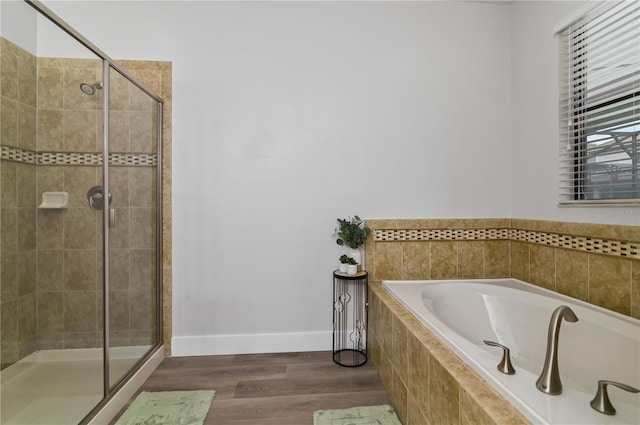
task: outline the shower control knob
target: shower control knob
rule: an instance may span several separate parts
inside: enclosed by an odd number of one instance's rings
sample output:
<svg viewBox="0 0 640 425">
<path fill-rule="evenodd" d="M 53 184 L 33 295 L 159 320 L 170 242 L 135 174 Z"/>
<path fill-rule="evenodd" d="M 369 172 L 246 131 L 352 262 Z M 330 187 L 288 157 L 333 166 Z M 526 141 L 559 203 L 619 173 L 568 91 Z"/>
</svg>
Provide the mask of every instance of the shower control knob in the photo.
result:
<svg viewBox="0 0 640 425">
<path fill-rule="evenodd" d="M 103 186 L 94 186 L 89 189 L 86 196 L 90 208 L 96 210 L 102 210 L 103 206 Z M 110 192 L 108 195 L 108 202 L 110 206 L 112 200 L 112 196 Z"/>
</svg>

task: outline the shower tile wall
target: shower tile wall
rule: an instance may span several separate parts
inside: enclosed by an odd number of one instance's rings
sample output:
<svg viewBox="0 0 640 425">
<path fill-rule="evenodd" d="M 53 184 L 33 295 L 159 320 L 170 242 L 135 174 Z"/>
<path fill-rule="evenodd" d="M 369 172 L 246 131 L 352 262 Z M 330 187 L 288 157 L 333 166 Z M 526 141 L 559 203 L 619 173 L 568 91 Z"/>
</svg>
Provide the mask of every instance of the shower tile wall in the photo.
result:
<svg viewBox="0 0 640 425">
<path fill-rule="evenodd" d="M 102 221 L 100 212 L 89 209 L 86 199 L 86 190 L 102 181 L 100 165 L 44 165 L 38 168 L 38 194 L 47 191 L 68 191 L 70 198 L 69 210 L 40 210 L 38 216 L 39 270 L 38 325 L 40 349 L 96 347 L 102 345 Z M 155 168 L 147 166 L 115 166 L 110 168 L 110 180 L 117 223 L 110 236 L 110 342 L 112 346 L 142 345 L 151 344 L 154 323 L 153 306 L 154 295 L 150 291 L 155 282 L 155 201 L 150 192 L 155 186 Z M 40 128 L 48 128 L 38 137 L 39 151 L 94 153 L 102 150 L 102 90 L 96 90 L 95 96 L 87 96 L 79 90 L 81 82 L 92 83 L 101 80 L 102 62 L 94 60 L 40 58 L 38 62 L 40 83 L 39 110 Z M 112 72 L 110 110 L 111 152 L 126 153 L 152 152 L 155 125 L 152 102 L 120 75 Z"/>
<path fill-rule="evenodd" d="M 14 162 L 2 159 L 0 166 L 1 195 L 0 204 L 0 233 L 1 237 L 0 256 L 0 313 L 0 363 L 1 369 L 36 350 L 36 324 L 34 312 L 36 308 L 36 237 L 35 233 L 36 179 L 36 166 L 32 161 Z M 33 55 L 0 37 L 0 132 L 2 145 L 29 151 L 35 150 L 36 114 L 36 61 Z"/>
<path fill-rule="evenodd" d="M 97 60 L 37 58 L 4 38 L 0 38 L 0 131 L 2 147 L 0 217 L 0 303 L 0 363 L 3 368 L 40 349 L 97 347 L 102 345 L 102 262 L 101 217 L 99 212 L 89 209 L 85 198 L 87 190 L 101 181 L 102 119 L 102 90 L 97 90 L 94 96 L 83 95 L 79 88 L 81 82 L 93 83 L 102 79 L 102 63 Z M 153 344 L 155 336 L 155 195 L 151 194 L 155 186 L 155 104 L 117 73 L 112 72 L 111 128 L 113 153 L 110 182 L 117 214 L 117 227 L 113 230 L 111 240 L 110 342 L 112 346 Z M 44 191 L 65 191 L 69 193 L 69 208 L 64 210 L 45 210 L 36 208 Z M 162 83 L 162 78 L 150 79 Z"/>
<path fill-rule="evenodd" d="M 130 61 L 124 60 L 120 62 L 133 75 L 161 97 L 163 101 L 162 144 L 162 210 L 162 295 L 162 333 L 166 354 L 171 355 L 172 317 L 172 265 L 171 248 L 172 244 L 171 235 L 172 220 L 171 211 L 171 169 L 172 99 L 172 75 L 171 62 L 151 61 Z"/>
<path fill-rule="evenodd" d="M 100 321 L 102 298 L 102 282 L 98 266 L 102 261 L 99 238 L 101 221 L 100 212 L 89 209 L 85 197 L 86 191 L 100 181 L 101 168 L 96 164 L 84 165 L 38 165 L 36 193 L 64 191 L 69 193 L 69 208 L 64 210 L 42 209 L 37 210 L 38 276 L 38 349 L 83 348 L 100 346 L 102 339 Z M 95 96 L 87 96 L 80 91 L 79 86 L 82 82 L 92 83 L 101 80 L 101 62 L 97 60 L 85 60 L 38 58 L 38 152 L 70 152 L 95 153 L 102 149 L 102 94 L 98 89 Z"/>
</svg>

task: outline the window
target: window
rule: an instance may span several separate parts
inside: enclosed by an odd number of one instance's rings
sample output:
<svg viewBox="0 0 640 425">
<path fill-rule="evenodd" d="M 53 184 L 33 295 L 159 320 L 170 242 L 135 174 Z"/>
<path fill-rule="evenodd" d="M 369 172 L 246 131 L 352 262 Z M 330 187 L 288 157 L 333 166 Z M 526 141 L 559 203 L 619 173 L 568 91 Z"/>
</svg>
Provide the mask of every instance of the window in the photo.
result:
<svg viewBox="0 0 640 425">
<path fill-rule="evenodd" d="M 560 204 L 583 203 L 640 202 L 640 46 L 640 1 L 623 1 L 619 2 L 603 2 L 580 19 L 560 32 L 561 97 L 560 102 Z"/>
</svg>

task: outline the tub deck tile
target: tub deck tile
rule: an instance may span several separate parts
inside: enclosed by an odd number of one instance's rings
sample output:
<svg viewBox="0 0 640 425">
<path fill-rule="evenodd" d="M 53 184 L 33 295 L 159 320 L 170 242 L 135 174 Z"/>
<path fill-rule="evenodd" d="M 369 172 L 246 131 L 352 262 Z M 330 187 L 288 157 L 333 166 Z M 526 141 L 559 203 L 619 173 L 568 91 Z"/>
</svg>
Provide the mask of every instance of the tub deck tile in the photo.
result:
<svg viewBox="0 0 640 425">
<path fill-rule="evenodd" d="M 419 412 L 423 413 L 431 424 L 453 423 L 468 424 L 474 423 L 504 425 L 522 425 L 530 423 L 521 413 L 447 347 L 428 329 L 383 288 L 380 281 L 374 281 L 369 283 L 374 305 L 380 304 L 380 310 L 386 310 L 387 314 L 399 318 L 399 322 L 407 327 L 408 348 L 414 340 L 418 345 L 424 347 L 428 357 L 428 376 L 427 403 L 413 391 L 414 385 L 407 385 L 403 391 L 409 390 L 405 397 L 407 417 L 414 420 L 421 421 Z M 381 347 L 380 364 L 375 365 L 383 377 L 393 367 L 385 362 L 393 362 L 396 356 L 384 355 L 385 347 Z M 377 338 L 381 338 L 381 334 L 387 333 L 391 330 L 383 327 L 378 329 L 374 327 L 370 330 Z M 388 391 L 392 393 L 395 389 L 385 383 Z M 405 425 L 415 425 L 422 422 L 409 422 Z M 416 353 L 410 353 L 411 359 L 415 357 Z M 379 322 L 374 318 L 370 324 Z M 410 361 L 408 368 L 413 367 Z M 395 395 L 391 394 L 392 401 Z"/>
</svg>

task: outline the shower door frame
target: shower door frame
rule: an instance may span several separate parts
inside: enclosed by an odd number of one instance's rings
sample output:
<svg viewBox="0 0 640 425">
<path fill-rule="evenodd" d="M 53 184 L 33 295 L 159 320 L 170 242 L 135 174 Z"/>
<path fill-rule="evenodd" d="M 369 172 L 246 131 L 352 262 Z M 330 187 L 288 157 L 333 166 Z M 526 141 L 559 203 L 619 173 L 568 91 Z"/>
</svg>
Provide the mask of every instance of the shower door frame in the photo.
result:
<svg viewBox="0 0 640 425">
<path fill-rule="evenodd" d="M 61 18 L 37 0 L 23 0 L 29 5 L 101 59 L 103 66 L 103 82 L 104 86 L 103 107 L 103 175 L 103 193 L 109 193 L 109 155 L 110 81 L 111 67 L 155 101 L 157 122 L 156 123 L 156 200 L 155 204 L 156 212 L 156 242 L 155 246 L 156 254 L 156 280 L 155 284 L 156 296 L 156 322 L 155 343 L 120 380 L 118 384 L 111 389 L 109 375 L 109 292 L 109 220 L 109 203 L 104 201 L 102 210 L 103 252 L 103 327 L 104 331 L 103 340 L 103 398 L 88 414 L 81 423 L 86 423 L 108 402 L 142 365 L 156 353 L 163 346 L 162 329 L 162 315 L 163 311 L 162 300 L 162 240 L 162 161 L 163 153 L 162 149 L 163 131 L 162 119 L 163 115 L 163 99 L 154 93 L 141 82 L 96 46 L 69 25 Z"/>
</svg>

